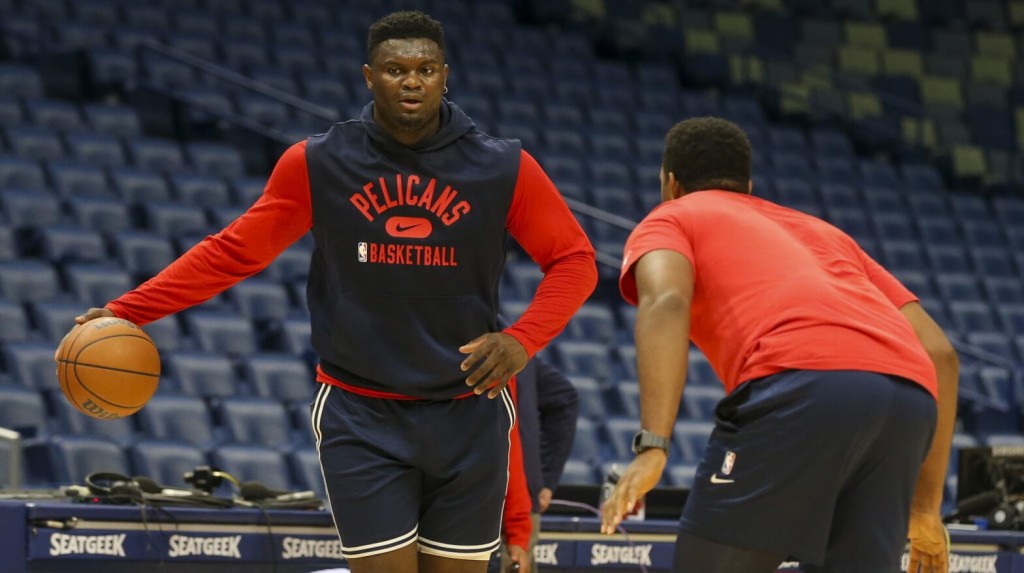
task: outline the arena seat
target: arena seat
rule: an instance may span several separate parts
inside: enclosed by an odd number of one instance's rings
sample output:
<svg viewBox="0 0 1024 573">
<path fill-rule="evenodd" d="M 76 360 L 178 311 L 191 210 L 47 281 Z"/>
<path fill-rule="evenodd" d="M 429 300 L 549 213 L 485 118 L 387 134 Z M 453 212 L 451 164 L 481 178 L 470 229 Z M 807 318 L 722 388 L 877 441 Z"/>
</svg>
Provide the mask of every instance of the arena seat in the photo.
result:
<svg viewBox="0 0 1024 573">
<path fill-rule="evenodd" d="M 164 268 L 174 260 L 176 255 L 173 245 L 167 238 L 149 231 L 139 231 L 131 230 L 117 233 L 113 235 L 112 240 L 113 250 L 119 262 L 124 269 L 138 277 L 149 278 Z"/>
<path fill-rule="evenodd" d="M 673 439 L 677 451 L 681 452 L 683 461 L 687 463 L 696 463 L 700 461 L 710 435 L 714 427 L 714 422 L 706 421 L 698 421 L 680 420 L 675 423 L 673 434 Z"/>
<path fill-rule="evenodd" d="M 605 433 L 609 440 L 612 457 L 620 459 L 631 459 L 634 455 L 632 451 L 632 441 L 634 436 L 640 429 L 640 423 L 638 419 L 633 418 L 609 417 L 604 420 L 603 425 Z"/>
<path fill-rule="evenodd" d="M 0 154 L 0 188 L 9 189 L 14 188 L 37 191 L 49 191 L 43 171 L 38 162 L 26 157 L 10 154 Z"/>
<path fill-rule="evenodd" d="M 98 232 L 81 226 L 67 224 L 43 226 L 35 229 L 34 235 L 39 244 L 40 255 L 45 259 L 55 263 L 84 262 L 94 263 L 107 259 L 108 255 L 102 235 Z"/>
<path fill-rule="evenodd" d="M 138 117 L 133 108 L 122 105 L 114 105 L 99 103 L 88 103 L 83 106 L 83 113 L 88 124 L 96 132 L 122 138 L 129 138 L 141 135 L 142 129 Z"/>
<path fill-rule="evenodd" d="M 221 178 L 209 175 L 182 173 L 170 175 L 169 179 L 174 196 L 179 201 L 190 206 L 210 207 L 211 208 L 228 206 L 232 203 L 232 199 L 229 187 Z"/>
<path fill-rule="evenodd" d="M 686 388 L 682 399 L 681 418 L 699 421 L 709 421 L 714 420 L 716 407 L 725 396 L 724 387 L 719 385 L 695 386 Z"/>
<path fill-rule="evenodd" d="M 52 342 L 41 342 L 28 341 L 24 342 L 14 342 L 3 344 L 4 369 L 12 376 L 15 383 L 25 387 L 43 390 L 59 390 L 59 385 L 55 372 L 55 365 L 53 359 L 55 349 Z"/>
<path fill-rule="evenodd" d="M 114 472 L 129 476 L 130 467 L 126 456 L 121 446 L 116 442 L 103 438 L 90 436 L 61 434 L 53 436 L 43 445 L 28 448 L 26 459 L 31 471 L 33 466 L 46 468 L 41 472 L 49 477 L 51 484 L 84 484 L 85 477 L 95 472 Z"/>
<path fill-rule="evenodd" d="M 132 218 L 125 203 L 118 199 L 85 197 L 70 197 L 65 202 L 73 220 L 86 229 L 102 232 L 106 235 L 130 229 L 132 225 Z"/>
<path fill-rule="evenodd" d="M 36 125 L 23 125 L 21 126 L 9 126 L 4 129 L 4 133 L 9 149 L 21 157 L 33 160 L 53 160 L 65 158 L 64 147 L 58 132 L 50 128 Z"/>
<path fill-rule="evenodd" d="M 326 499 L 326 489 L 318 455 L 315 448 L 300 448 L 289 454 L 288 458 L 294 478 L 293 482 L 298 489 L 312 491 L 321 499 Z"/>
<path fill-rule="evenodd" d="M 92 197 L 117 198 L 116 194 L 112 189 L 105 173 L 101 166 L 77 160 L 70 160 L 54 159 L 46 162 L 47 171 L 53 183 L 54 188 L 58 194 L 65 199 L 72 197 Z"/>
<path fill-rule="evenodd" d="M 178 173 L 188 170 L 181 146 L 174 140 L 145 136 L 140 137 L 131 137 L 124 140 L 125 146 L 135 167 L 157 172 L 172 173 Z"/>
<path fill-rule="evenodd" d="M 0 322 L 4 327 L 0 332 L 0 345 L 12 342 L 21 342 L 29 340 L 33 330 L 30 324 L 23 305 L 0 297 Z"/>
<path fill-rule="evenodd" d="M 158 393 L 135 415 L 138 419 L 140 429 L 144 435 L 152 438 L 184 441 L 205 451 L 222 440 L 222 431 L 214 425 L 212 415 L 203 399 L 198 396 L 178 394 L 164 394 Z"/>
<path fill-rule="evenodd" d="M 225 430 L 225 439 L 230 442 L 257 444 L 284 452 L 292 442 L 291 427 L 286 410 L 279 400 L 257 397 L 236 397 L 225 397 L 217 407 L 216 412 Z"/>
<path fill-rule="evenodd" d="M 27 99 L 45 98 L 43 81 L 39 72 L 36 68 L 25 64 L 9 62 L 1 62 L 0 67 L 0 93 Z"/>
<path fill-rule="evenodd" d="M 557 354 L 562 371 L 569 376 L 581 376 L 594 378 L 600 381 L 610 380 L 615 374 L 615 368 L 607 346 L 601 343 L 580 341 L 559 341 L 552 344 Z"/>
<path fill-rule="evenodd" d="M 688 489 L 692 487 L 694 482 L 696 472 L 698 467 L 697 463 L 673 463 L 667 468 L 667 472 L 670 484 L 674 486 Z"/>
<path fill-rule="evenodd" d="M 272 449 L 252 444 L 226 444 L 213 449 L 210 455 L 211 462 L 215 467 L 236 477 L 242 482 L 251 481 L 257 481 L 274 490 L 285 490 L 295 489 L 290 476 L 289 467 L 285 455 Z"/>
<path fill-rule="evenodd" d="M 10 385 L 0 385 L 0 426 L 16 431 L 20 434 L 23 440 L 43 438 L 49 434 L 49 419 L 43 397 L 37 390 Z"/>
<path fill-rule="evenodd" d="M 203 450 L 188 442 L 176 439 L 160 439 L 148 438 L 139 440 L 128 449 L 128 456 L 135 475 L 149 477 L 161 485 L 183 488 L 190 487 L 184 480 L 184 474 L 200 466 L 210 465 Z"/>
<path fill-rule="evenodd" d="M 184 144 L 185 154 L 189 161 L 199 173 L 224 179 L 243 177 L 245 172 L 242 156 L 236 147 L 227 144 L 216 142 L 192 142 Z"/>
<path fill-rule="evenodd" d="M 242 368 L 246 378 L 251 382 L 258 396 L 285 402 L 302 402 L 306 404 L 311 402 L 317 386 L 314 382 L 314 377 L 304 361 L 290 355 L 259 354 L 247 356 L 242 359 Z"/>
<path fill-rule="evenodd" d="M 107 263 L 70 263 L 63 265 L 63 271 L 69 288 L 79 301 L 86 305 L 99 307 L 118 297 L 135 286 L 129 274 L 118 266 Z"/>
<path fill-rule="evenodd" d="M 234 373 L 231 361 L 223 355 L 205 352 L 191 351 L 164 353 L 163 359 L 170 376 L 176 379 L 182 392 L 194 396 L 209 398 L 217 398 L 235 395 L 239 392 L 239 382 Z"/>
<path fill-rule="evenodd" d="M 603 441 L 599 434 L 597 422 L 591 420 L 586 418 L 581 417 L 577 419 L 575 436 L 570 455 L 571 458 L 582 460 L 592 463 L 599 461 L 602 457 L 602 445 Z"/>
<path fill-rule="evenodd" d="M 560 485 L 598 485 L 602 482 L 594 468 L 589 462 L 577 459 L 570 458 L 565 463 L 560 481 Z"/>
<path fill-rule="evenodd" d="M 53 400 L 54 408 L 56 414 L 55 419 L 59 433 L 74 435 L 82 435 L 94 437 L 101 437 L 115 442 L 125 448 L 135 442 L 138 436 L 133 417 L 124 417 L 112 419 L 99 419 L 88 416 L 80 411 L 67 400 L 60 396 Z"/>
<path fill-rule="evenodd" d="M 37 126 L 62 132 L 77 132 L 83 130 L 84 124 L 78 106 L 71 102 L 62 100 L 48 99 L 25 99 L 24 106 L 28 118 Z"/>
<path fill-rule="evenodd" d="M 7 262 L 0 262 L 0 296 L 9 300 L 17 302 L 33 302 L 53 299 L 61 295 L 60 282 L 56 269 L 50 264 L 39 260 L 21 259 Z"/>
<path fill-rule="evenodd" d="M 142 206 L 143 219 L 147 228 L 166 238 L 178 239 L 191 235 L 205 235 L 210 228 L 206 213 L 202 207 L 175 202 L 152 202 Z"/>
<path fill-rule="evenodd" d="M 21 228 L 27 228 L 59 224 L 64 219 L 59 198 L 45 191 L 16 188 L 0 189 L 0 205 L 13 224 Z"/>
<path fill-rule="evenodd" d="M 130 204 L 140 205 L 152 202 L 163 202 L 172 200 L 172 196 L 168 182 L 161 173 L 156 170 L 132 167 L 111 168 L 110 173 L 113 187 L 119 198 Z"/>
<path fill-rule="evenodd" d="M 127 164 L 126 155 L 118 139 L 111 135 L 95 133 L 75 133 L 66 135 L 65 138 L 71 157 L 82 162 L 108 167 L 121 167 Z"/>
</svg>

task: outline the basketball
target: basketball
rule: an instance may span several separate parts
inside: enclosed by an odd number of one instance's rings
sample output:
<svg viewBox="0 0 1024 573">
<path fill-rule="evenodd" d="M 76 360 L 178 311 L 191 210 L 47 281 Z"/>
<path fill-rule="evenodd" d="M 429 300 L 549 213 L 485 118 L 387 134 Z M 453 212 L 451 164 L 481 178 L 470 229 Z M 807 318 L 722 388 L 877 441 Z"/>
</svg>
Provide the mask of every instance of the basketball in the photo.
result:
<svg viewBox="0 0 1024 573">
<path fill-rule="evenodd" d="M 63 341 L 58 351 L 57 376 L 64 395 L 77 409 L 87 415 L 102 419 L 112 419 L 131 415 L 143 407 L 153 395 L 159 382 L 160 364 L 158 352 L 152 340 L 141 328 L 129 321 L 111 317 L 103 317 L 76 326 Z"/>
</svg>

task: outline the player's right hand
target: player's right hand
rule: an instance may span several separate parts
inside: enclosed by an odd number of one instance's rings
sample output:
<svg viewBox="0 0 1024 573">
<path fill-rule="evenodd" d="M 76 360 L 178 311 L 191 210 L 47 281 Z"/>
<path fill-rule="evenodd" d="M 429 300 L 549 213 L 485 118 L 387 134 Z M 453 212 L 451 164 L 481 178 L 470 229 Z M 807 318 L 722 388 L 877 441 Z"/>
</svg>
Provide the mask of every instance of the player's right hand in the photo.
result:
<svg viewBox="0 0 1024 573">
<path fill-rule="evenodd" d="M 116 316 L 113 311 L 105 308 L 97 308 L 91 308 L 81 315 L 77 316 L 75 319 L 76 326 L 97 318 L 106 317 L 114 317 Z M 55 350 L 54 360 L 59 362 L 59 352 L 66 339 L 74 329 L 73 327 L 62 339 Z"/>
<path fill-rule="evenodd" d="M 948 573 L 949 553 L 949 539 L 948 532 L 942 522 L 940 515 L 933 513 L 916 512 L 912 510 L 908 534 L 910 545 L 908 573 Z"/>
<path fill-rule="evenodd" d="M 657 448 L 651 448 L 640 453 L 626 468 L 609 498 L 605 502 L 602 508 L 602 519 L 601 532 L 607 534 L 613 534 L 625 514 L 632 511 L 637 501 L 656 486 L 661 477 L 667 462 L 667 456 L 665 451 Z"/>
</svg>

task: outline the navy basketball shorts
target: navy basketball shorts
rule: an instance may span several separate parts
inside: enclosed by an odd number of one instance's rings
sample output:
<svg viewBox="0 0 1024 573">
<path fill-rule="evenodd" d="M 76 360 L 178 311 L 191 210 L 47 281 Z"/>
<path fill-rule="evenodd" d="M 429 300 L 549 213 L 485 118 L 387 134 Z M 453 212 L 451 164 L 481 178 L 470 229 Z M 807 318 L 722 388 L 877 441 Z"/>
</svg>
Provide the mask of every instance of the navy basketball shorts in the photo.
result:
<svg viewBox="0 0 1024 573">
<path fill-rule="evenodd" d="M 507 388 L 493 401 L 484 395 L 444 401 L 396 400 L 366 397 L 322 383 L 311 409 L 312 425 L 329 500 L 345 558 L 353 559 L 385 553 L 416 543 L 420 552 L 456 559 L 487 560 L 499 546 L 501 521 L 508 481 L 508 456 L 515 409 Z"/>
<path fill-rule="evenodd" d="M 807 571 L 817 571 L 814 565 L 840 566 L 843 572 L 898 572 L 899 558 L 905 546 L 912 495 L 918 473 L 935 432 L 937 407 L 932 395 L 916 384 L 896 377 L 861 371 L 793 371 L 787 371 L 744 384 L 717 405 L 715 424 L 680 521 L 680 529 L 717 542 L 742 548 L 783 553 L 801 561 Z"/>
</svg>

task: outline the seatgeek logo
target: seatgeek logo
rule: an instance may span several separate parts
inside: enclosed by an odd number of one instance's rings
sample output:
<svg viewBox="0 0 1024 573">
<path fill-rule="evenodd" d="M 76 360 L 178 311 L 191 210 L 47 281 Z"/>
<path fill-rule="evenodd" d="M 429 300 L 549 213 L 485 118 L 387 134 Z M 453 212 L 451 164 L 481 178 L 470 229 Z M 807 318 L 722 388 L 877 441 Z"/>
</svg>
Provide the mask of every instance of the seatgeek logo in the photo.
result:
<svg viewBox="0 0 1024 573">
<path fill-rule="evenodd" d="M 558 543 L 539 543 L 534 546 L 534 562 L 539 565 L 548 565 L 555 566 L 559 565 L 557 555 Z"/>
<path fill-rule="evenodd" d="M 640 544 L 629 546 L 594 544 L 591 548 L 591 565 L 620 564 L 625 564 L 651 566 L 651 552 L 653 548 L 653 544 Z"/>
<path fill-rule="evenodd" d="M 992 554 L 968 554 L 950 553 L 948 573 L 997 573 L 997 566 L 998 555 Z M 901 571 L 907 571 L 909 566 L 909 554 L 904 553 L 901 560 Z"/>
</svg>

